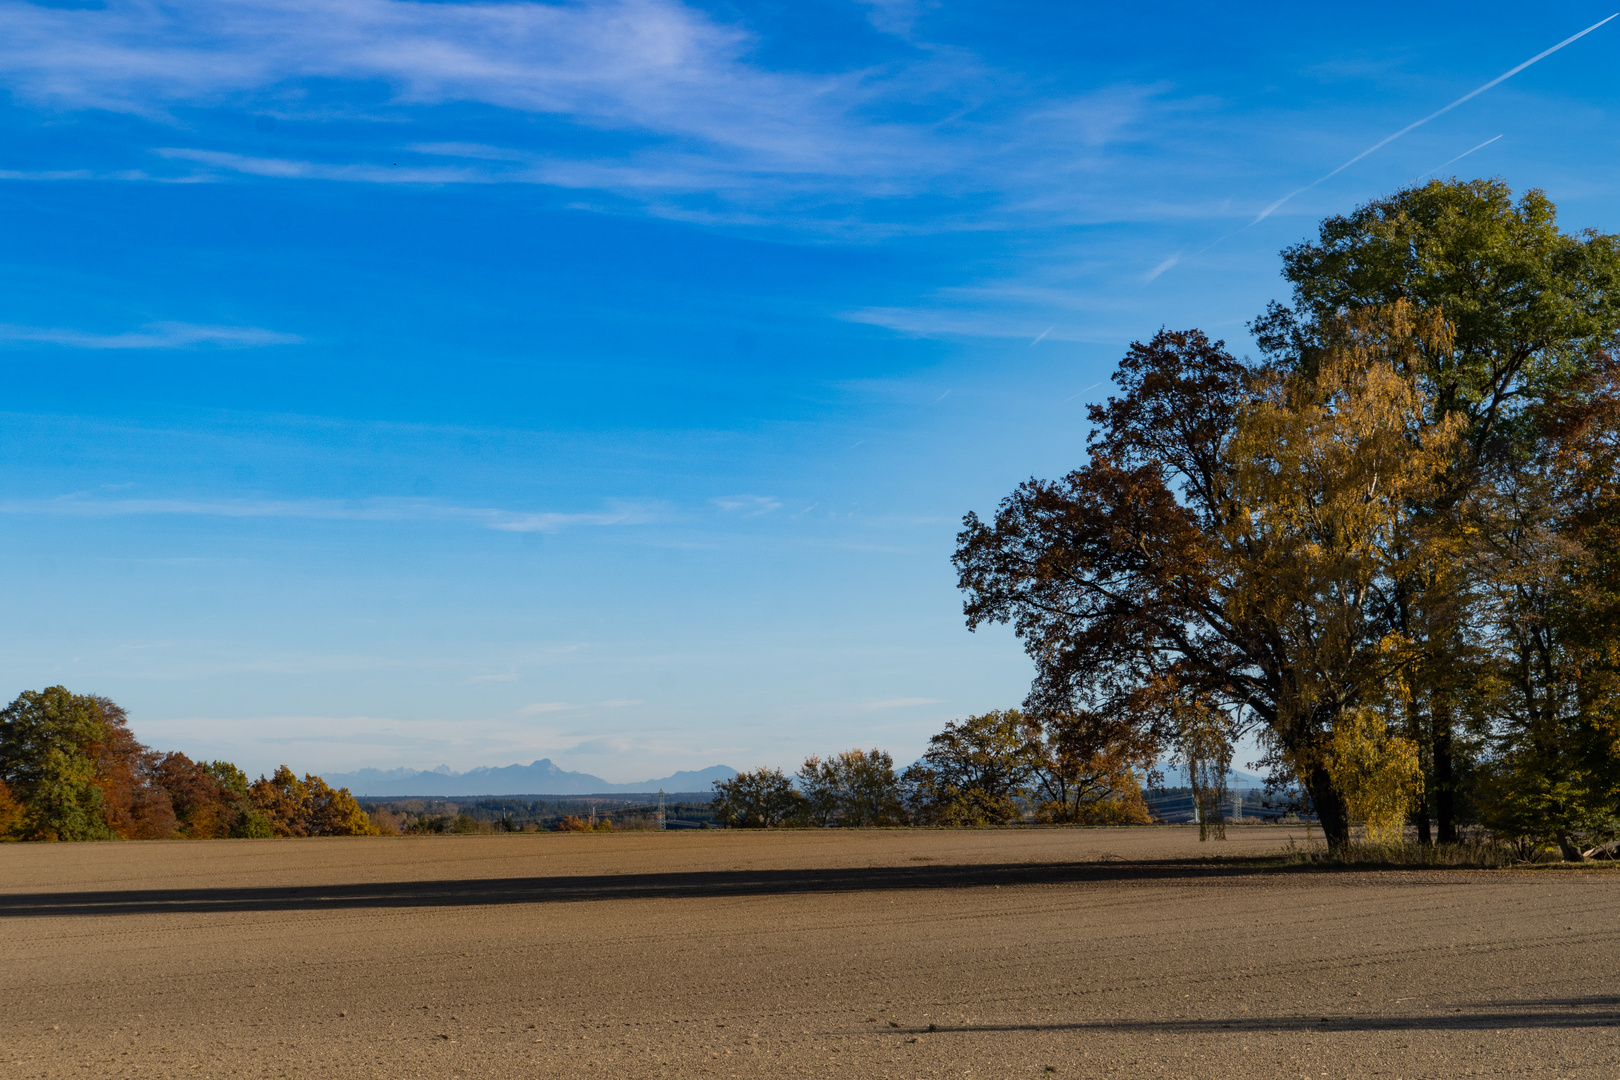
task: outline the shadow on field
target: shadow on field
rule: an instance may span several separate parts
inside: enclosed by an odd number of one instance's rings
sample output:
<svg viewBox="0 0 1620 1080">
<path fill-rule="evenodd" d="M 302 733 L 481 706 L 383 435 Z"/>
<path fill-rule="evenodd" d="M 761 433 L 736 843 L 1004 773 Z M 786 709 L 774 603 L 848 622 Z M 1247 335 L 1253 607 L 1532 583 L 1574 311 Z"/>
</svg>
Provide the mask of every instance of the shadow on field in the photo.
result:
<svg viewBox="0 0 1620 1080">
<path fill-rule="evenodd" d="M 1229 1030 L 1235 1033 L 1326 1032 L 1344 1031 L 1367 1032 L 1534 1029 L 1607 1027 L 1620 1025 L 1620 997 L 1607 996 L 1566 999 L 1538 999 L 1497 1002 L 1465 1008 L 1441 1003 L 1420 1013 L 1323 1016 L 1319 1013 L 1282 1017 L 1232 1017 L 1217 1019 L 1122 1020 L 1032 1024 L 938 1025 L 933 1034 L 1043 1031 L 1151 1034 L 1215 1034 Z M 927 1029 L 905 1028 L 894 1034 L 922 1033 Z"/>
<path fill-rule="evenodd" d="M 396 882 L 292 887 L 168 889 L 0 895 L 0 917 L 91 916 L 178 913 L 453 907 L 633 899 L 687 899 L 808 894 L 831 894 L 894 890 L 935 890 L 998 886 L 1130 882 L 1199 882 L 1265 875 L 1288 875 L 1292 869 L 1262 862 L 1168 860 L 1033 864 L 930 865 L 862 868 L 760 870 Z"/>
</svg>

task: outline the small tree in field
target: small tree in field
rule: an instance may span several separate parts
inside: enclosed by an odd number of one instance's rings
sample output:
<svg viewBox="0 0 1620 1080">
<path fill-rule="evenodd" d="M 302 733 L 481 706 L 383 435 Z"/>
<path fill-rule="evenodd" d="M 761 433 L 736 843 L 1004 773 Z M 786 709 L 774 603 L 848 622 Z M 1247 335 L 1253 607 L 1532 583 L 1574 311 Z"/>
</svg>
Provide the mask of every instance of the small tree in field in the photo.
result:
<svg viewBox="0 0 1620 1080">
<path fill-rule="evenodd" d="M 1189 700 L 1176 698 L 1171 707 L 1177 734 L 1178 757 L 1187 769 L 1198 819 L 1200 840 L 1225 839 L 1223 809 L 1232 750 L 1227 721 L 1220 711 L 1201 699 Z"/>
<path fill-rule="evenodd" d="M 1099 825 L 1144 824 L 1152 820 L 1141 792 L 1139 775 L 1152 767 L 1158 749 L 1153 742 L 1139 737 L 1130 726 L 1086 710 L 1047 716 L 1038 743 L 1038 766 L 1032 775 L 1032 796 L 1036 803 L 1036 820 L 1043 823 Z"/>
<path fill-rule="evenodd" d="M 711 804 L 716 820 L 725 825 L 743 828 L 771 828 L 790 823 L 802 814 L 804 799 L 793 787 L 792 782 L 780 769 L 761 767 L 723 781 L 714 781 L 715 796 Z"/>
<path fill-rule="evenodd" d="M 823 759 L 815 754 L 807 758 L 795 777 L 802 800 L 801 813 L 810 825 L 827 828 L 837 823 L 840 811 L 841 791 L 836 759 Z"/>
<path fill-rule="evenodd" d="M 837 755 L 837 770 L 840 780 L 842 823 L 851 826 L 891 825 L 900 823 L 904 817 L 898 779 L 894 771 L 893 760 L 889 753 L 875 748 L 868 752 L 857 748 Z"/>
<path fill-rule="evenodd" d="M 824 760 L 815 756 L 809 757 L 796 775 L 802 800 L 801 813 L 811 824 L 823 827 L 833 825 L 854 826 L 891 825 L 900 823 L 905 815 L 891 754 L 877 749 L 866 751 L 857 748 Z"/>
<path fill-rule="evenodd" d="M 918 821 L 949 826 L 1000 825 L 1022 817 L 1017 799 L 1026 793 L 1028 783 L 1040 765 L 1041 751 L 1036 739 L 1039 730 L 1016 709 L 994 711 L 947 724 L 944 731 L 931 738 L 928 750 L 901 778 Z"/>
</svg>

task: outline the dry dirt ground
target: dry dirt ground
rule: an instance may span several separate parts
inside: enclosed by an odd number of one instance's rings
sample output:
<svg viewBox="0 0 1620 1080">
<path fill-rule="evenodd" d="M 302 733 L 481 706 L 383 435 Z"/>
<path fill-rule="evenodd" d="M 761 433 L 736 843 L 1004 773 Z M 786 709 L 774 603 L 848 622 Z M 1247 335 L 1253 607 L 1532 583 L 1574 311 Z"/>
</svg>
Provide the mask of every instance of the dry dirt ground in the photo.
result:
<svg viewBox="0 0 1620 1080">
<path fill-rule="evenodd" d="M 7 1077 L 784 1077 L 1335 1077 L 1620 1077 L 1620 875 L 1599 870 L 1340 872 L 1203 860 L 1208 853 L 1264 855 L 1288 840 L 1278 828 L 1233 828 L 1226 843 L 1199 845 L 1190 828 L 1109 830 L 706 832 L 0 846 L 0 1075 Z"/>
</svg>

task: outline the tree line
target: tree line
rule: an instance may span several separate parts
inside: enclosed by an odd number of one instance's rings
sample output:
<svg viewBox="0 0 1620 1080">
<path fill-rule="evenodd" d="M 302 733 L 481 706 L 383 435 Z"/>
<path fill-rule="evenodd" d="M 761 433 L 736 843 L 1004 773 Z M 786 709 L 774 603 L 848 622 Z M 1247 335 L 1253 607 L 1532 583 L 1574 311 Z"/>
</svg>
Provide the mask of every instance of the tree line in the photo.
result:
<svg viewBox="0 0 1620 1080">
<path fill-rule="evenodd" d="M 227 761 L 195 762 L 180 752 L 160 753 L 142 745 L 128 728 L 126 712 L 106 697 L 75 694 L 60 685 L 23 693 L 0 713 L 0 839 L 41 841 L 130 840 L 195 838 L 375 835 L 379 830 L 346 789 L 333 789 L 316 775 L 299 778 L 286 765 L 251 782 L 240 768 Z"/>
<path fill-rule="evenodd" d="M 1095 729 L 1070 723 L 1067 717 L 1050 717 L 1044 723 L 1016 709 L 985 713 L 945 725 L 919 760 L 898 774 L 888 751 L 853 749 L 825 759 L 813 755 L 791 776 L 777 768 L 761 767 L 714 784 L 713 814 L 717 823 L 743 828 L 922 825 L 964 827 L 1003 824 L 1025 819 L 1026 809 L 1040 822 L 1086 824 L 1146 823 L 1149 819 L 1138 776 L 1151 766 L 1150 746 L 1123 739 L 1108 747 L 1095 742 Z"/>
<path fill-rule="evenodd" d="M 1047 725 L 1070 725 L 1085 745 L 1178 753 L 1196 778 L 1247 732 L 1259 736 L 1273 781 L 1303 785 L 1331 845 L 1344 846 L 1357 823 L 1374 839 L 1395 840 L 1414 827 L 1421 843 L 1453 843 L 1469 825 L 1557 850 L 1569 859 L 1620 831 L 1620 237 L 1559 229 L 1554 205 L 1538 190 L 1517 198 L 1502 181 L 1449 181 L 1408 188 L 1321 223 L 1316 237 L 1281 253 L 1292 302 L 1274 303 L 1251 325 L 1262 357 L 1240 359 L 1199 330 L 1164 330 L 1128 349 L 1113 376 L 1116 393 L 1091 409 L 1087 461 L 1064 478 L 1023 482 L 987 521 L 968 513 L 954 555 L 968 626 L 1011 624 L 1037 668 L 1024 711 Z"/>
</svg>

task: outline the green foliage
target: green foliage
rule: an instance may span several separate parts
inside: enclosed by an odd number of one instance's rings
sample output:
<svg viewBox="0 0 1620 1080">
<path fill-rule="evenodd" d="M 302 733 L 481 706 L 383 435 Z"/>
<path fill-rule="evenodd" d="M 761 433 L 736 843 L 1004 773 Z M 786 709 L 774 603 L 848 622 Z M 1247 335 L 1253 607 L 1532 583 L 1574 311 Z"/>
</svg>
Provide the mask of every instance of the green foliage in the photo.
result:
<svg viewBox="0 0 1620 1080">
<path fill-rule="evenodd" d="M 210 776 L 223 788 L 243 796 L 248 795 L 249 781 L 244 771 L 229 761 L 217 760 L 201 766 L 205 772 Z"/>
<path fill-rule="evenodd" d="M 458 813 L 449 825 L 448 832 L 464 835 L 493 833 L 494 829 L 490 822 L 481 821 L 464 813 Z"/>
<path fill-rule="evenodd" d="M 857 748 L 825 760 L 815 757 L 808 758 L 797 774 L 798 788 L 801 798 L 799 814 L 812 825 L 875 826 L 898 824 L 904 820 L 899 781 L 895 774 L 892 757 L 885 751 L 874 749 L 868 752 Z"/>
<path fill-rule="evenodd" d="M 276 835 L 273 824 L 268 816 L 261 811 L 253 808 L 242 810 L 228 836 L 235 838 L 249 838 L 254 839 L 271 838 Z"/>
<path fill-rule="evenodd" d="M 26 801 L 28 808 L 24 835 L 26 839 L 72 841 L 115 839 L 115 835 L 107 825 L 102 815 L 104 799 L 102 789 L 96 785 L 94 763 L 86 757 L 53 747 L 46 751 L 37 780 L 32 786 Z"/>
<path fill-rule="evenodd" d="M 790 779 L 779 769 L 761 767 L 750 772 L 743 772 L 728 780 L 713 782 L 715 795 L 711 805 L 717 821 L 730 827 L 747 828 L 770 828 L 792 823 L 803 816 L 804 799 L 794 788 Z"/>
<path fill-rule="evenodd" d="M 1348 215 L 1325 218 L 1316 243 L 1302 243 L 1283 251 L 1284 277 L 1295 287 L 1292 311 L 1276 305 L 1254 326 L 1262 347 L 1285 360 L 1310 366 L 1321 344 L 1321 327 L 1344 312 L 1405 301 L 1420 309 L 1443 314 L 1455 329 L 1455 350 L 1428 375 L 1443 413 L 1458 409 L 1469 417 L 1477 445 L 1483 449 L 1488 431 L 1522 393 L 1537 398 L 1565 383 L 1600 349 L 1611 344 L 1620 320 L 1620 238 L 1591 231 L 1573 235 L 1558 230 L 1554 205 L 1538 190 L 1527 191 L 1516 204 L 1507 185 L 1499 180 L 1435 181 L 1370 202 Z"/>
<path fill-rule="evenodd" d="M 55 686 L 39 692 L 25 691 L 0 714 L 0 781 L 4 781 L 15 799 L 26 808 L 14 830 L 18 838 L 38 840 L 93 840 L 115 838 L 103 817 L 103 792 L 96 784 L 96 766 L 90 751 L 107 733 L 96 700 Z"/>
<path fill-rule="evenodd" d="M 1283 861 L 1297 865 L 1415 867 L 1504 868 L 1524 862 L 1526 854 L 1513 845 L 1494 839 L 1476 839 L 1444 844 L 1426 844 L 1399 840 L 1382 842 L 1350 841 L 1330 848 L 1321 844 L 1300 847 L 1291 842 Z"/>
<path fill-rule="evenodd" d="M 814 754 L 806 760 L 795 776 L 801 800 L 799 815 L 807 823 L 816 827 L 827 827 L 838 823 L 841 800 L 841 793 L 835 759 L 824 760 Z"/>
<path fill-rule="evenodd" d="M 945 730 L 931 738 L 927 751 L 902 777 L 915 818 L 921 822 L 956 827 L 1002 824 L 1023 817 L 1018 801 L 1041 766 L 1043 759 L 1038 727 L 1016 709 L 993 711 L 947 724 Z"/>
<path fill-rule="evenodd" d="M 1420 526 L 1405 552 L 1428 548 L 1441 556 L 1428 572 L 1408 576 L 1391 600 L 1390 628 L 1402 636 L 1406 724 L 1425 769 L 1419 825 L 1426 836 L 1432 809 L 1443 841 L 1454 837 L 1467 775 L 1515 776 L 1547 806 L 1582 806 L 1601 817 L 1603 798 L 1592 785 L 1568 781 L 1562 752 L 1548 752 L 1548 732 L 1568 723 L 1570 700 L 1589 696 L 1593 674 L 1614 668 L 1618 603 L 1593 601 L 1594 584 L 1620 579 L 1612 538 L 1615 423 L 1613 353 L 1620 327 L 1620 236 L 1560 231 L 1552 202 L 1533 189 L 1516 201 L 1501 181 L 1432 182 L 1323 221 L 1317 240 L 1284 251 L 1285 276 L 1295 288 L 1292 310 L 1275 305 L 1254 327 L 1259 341 L 1286 368 L 1313 374 L 1332 349 L 1331 327 L 1348 313 L 1404 304 L 1449 326 L 1449 341 L 1403 367 L 1432 403 L 1427 429 L 1457 422 L 1462 435 L 1442 482 L 1433 493 L 1406 499 Z M 1493 796 L 1473 802 L 1491 807 L 1500 826 L 1535 821 L 1534 811 L 1504 815 L 1499 783 Z M 1469 754 L 1504 755 L 1514 760 L 1476 770 Z"/>
<path fill-rule="evenodd" d="M 285 765 L 272 778 L 249 785 L 242 770 L 225 760 L 200 764 L 177 752 L 159 755 L 141 744 L 128 729 L 123 708 L 106 698 L 75 694 L 59 686 L 23 693 L 0 714 L 0 839 L 76 841 L 80 840 L 297 836 L 372 835 L 377 828 L 346 789 L 334 790 L 313 774 L 300 781 Z"/>
<path fill-rule="evenodd" d="M 1538 761 L 1532 754 L 1515 752 L 1489 764 L 1485 769 L 1478 803 L 1483 823 L 1501 836 L 1556 847 L 1565 860 L 1580 861 L 1584 848 L 1592 847 L 1620 835 L 1620 789 L 1611 768 L 1608 776 L 1580 767 L 1576 760 Z"/>
</svg>

